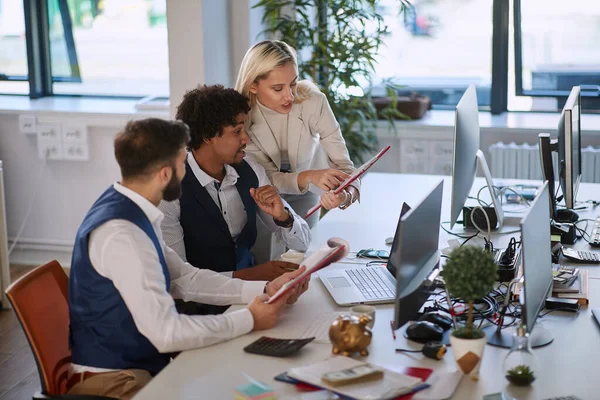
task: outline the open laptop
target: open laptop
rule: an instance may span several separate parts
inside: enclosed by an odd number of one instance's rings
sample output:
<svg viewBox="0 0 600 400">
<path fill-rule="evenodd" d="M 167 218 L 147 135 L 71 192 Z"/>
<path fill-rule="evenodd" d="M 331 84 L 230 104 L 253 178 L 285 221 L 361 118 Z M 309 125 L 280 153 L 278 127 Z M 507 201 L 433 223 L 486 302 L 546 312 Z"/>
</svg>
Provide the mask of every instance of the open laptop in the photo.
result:
<svg viewBox="0 0 600 400">
<path fill-rule="evenodd" d="M 344 268 L 326 268 L 317 272 L 319 277 L 338 305 L 390 303 L 394 302 L 397 288 L 396 276 L 403 280 L 397 287 L 401 294 L 404 289 L 403 282 L 409 283 L 413 276 L 408 276 L 418 272 L 410 260 L 420 259 L 425 260 L 430 258 L 438 253 L 438 248 L 443 182 L 442 180 L 416 208 L 404 207 L 398 224 L 387 265 L 380 265 L 366 266 L 358 268 L 345 265 Z M 402 271 L 396 271 L 402 265 Z"/>
</svg>

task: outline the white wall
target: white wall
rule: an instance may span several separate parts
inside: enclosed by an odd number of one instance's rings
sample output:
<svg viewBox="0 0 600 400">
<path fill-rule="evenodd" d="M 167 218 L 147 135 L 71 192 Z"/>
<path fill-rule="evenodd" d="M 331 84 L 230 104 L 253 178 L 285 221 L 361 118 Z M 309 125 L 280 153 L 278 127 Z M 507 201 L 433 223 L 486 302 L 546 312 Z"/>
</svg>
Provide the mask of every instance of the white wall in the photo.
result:
<svg viewBox="0 0 600 400">
<path fill-rule="evenodd" d="M 0 114 L 0 157 L 3 161 L 8 234 L 10 240 L 15 237 L 25 217 L 31 198 L 36 197 L 26 225 L 22 234 L 22 245 L 16 248 L 11 257 L 12 262 L 37 264 L 49 261 L 48 256 L 58 257 L 61 262 L 68 264 L 70 260 L 70 252 L 76 231 L 86 212 L 99 195 L 114 181 L 119 177 L 118 165 L 114 159 L 112 141 L 119 127 L 89 127 L 90 162 L 45 161 L 38 158 L 36 135 L 23 135 L 18 132 L 18 114 Z"/>
</svg>

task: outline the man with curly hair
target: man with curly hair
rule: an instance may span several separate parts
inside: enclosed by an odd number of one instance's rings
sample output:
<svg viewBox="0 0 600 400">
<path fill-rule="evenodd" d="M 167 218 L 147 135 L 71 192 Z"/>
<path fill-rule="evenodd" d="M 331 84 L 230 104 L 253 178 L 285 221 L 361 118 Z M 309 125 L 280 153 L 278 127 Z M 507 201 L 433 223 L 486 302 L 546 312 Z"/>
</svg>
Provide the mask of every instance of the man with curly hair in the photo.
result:
<svg viewBox="0 0 600 400">
<path fill-rule="evenodd" d="M 191 140 L 189 144 L 186 165 L 187 172 L 182 184 L 182 194 L 180 199 L 170 202 L 162 201 L 159 208 L 166 215 L 161 227 L 166 243 L 182 257 L 196 267 L 210 269 L 237 278 L 248 280 L 270 280 L 298 266 L 281 261 L 271 261 L 256 266 L 251 251 L 257 236 L 257 217 L 292 250 L 305 251 L 310 243 L 310 230 L 306 222 L 293 211 L 271 184 L 263 167 L 244 151 L 249 139 L 243 127 L 249 110 L 248 99 L 234 90 L 219 85 L 207 86 L 203 85 L 187 92 L 177 110 L 176 119 L 183 121 L 190 127 Z"/>
<path fill-rule="evenodd" d="M 309 287 L 307 278 L 290 294 L 269 304 L 264 301 L 304 271 L 304 267 L 269 282 L 252 282 L 228 278 L 211 270 L 198 269 L 185 262 L 163 242 L 160 227 L 163 216 L 157 207 L 160 201 L 178 199 L 185 170 L 186 146 L 190 136 L 186 124 L 153 118 L 130 122 L 116 137 L 114 143 L 115 156 L 123 178 L 109 187 L 92 206 L 78 230 L 75 240 L 69 283 L 69 343 L 72 355 L 69 378 L 66 383 L 68 394 L 106 396 L 126 400 L 132 397 L 171 361 L 172 353 L 207 346 L 237 337 L 254 330 L 270 329 L 276 324 L 286 303 L 291 304 Z M 244 308 L 224 315 L 202 316 L 181 315 L 175 310 L 173 298 L 217 304 L 249 304 Z"/>
</svg>

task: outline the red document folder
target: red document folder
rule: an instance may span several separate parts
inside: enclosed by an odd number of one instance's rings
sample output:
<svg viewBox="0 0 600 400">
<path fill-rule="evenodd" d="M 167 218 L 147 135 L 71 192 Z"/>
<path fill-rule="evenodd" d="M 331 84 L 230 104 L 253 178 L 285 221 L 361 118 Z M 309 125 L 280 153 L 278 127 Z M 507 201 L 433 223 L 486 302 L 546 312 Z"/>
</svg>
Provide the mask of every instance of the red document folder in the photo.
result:
<svg viewBox="0 0 600 400">
<path fill-rule="evenodd" d="M 347 179 L 340 186 L 334 190 L 334 194 L 339 194 L 351 184 L 359 178 L 373 165 L 389 150 L 391 146 L 387 146 L 378 153 L 371 159 L 364 164 L 359 168 Z M 320 203 L 310 209 L 304 217 L 304 219 L 308 218 L 315 212 L 321 208 Z"/>
</svg>

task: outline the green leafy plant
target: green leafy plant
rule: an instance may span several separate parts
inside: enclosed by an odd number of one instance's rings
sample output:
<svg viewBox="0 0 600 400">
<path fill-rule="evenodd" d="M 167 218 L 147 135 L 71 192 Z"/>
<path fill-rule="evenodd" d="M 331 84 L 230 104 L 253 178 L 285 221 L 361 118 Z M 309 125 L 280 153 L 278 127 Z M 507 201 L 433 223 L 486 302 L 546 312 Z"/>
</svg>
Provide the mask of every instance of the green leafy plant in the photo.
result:
<svg viewBox="0 0 600 400">
<path fill-rule="evenodd" d="M 362 163 L 365 157 L 376 149 L 377 141 L 375 134 L 377 118 L 377 112 L 372 102 L 369 92 L 364 92 L 362 88 L 367 86 L 371 80 L 375 64 L 375 58 L 384 39 L 389 33 L 388 29 L 378 11 L 379 0 L 262 0 L 254 7 L 264 7 L 263 22 L 267 27 L 265 31 L 272 37 L 285 41 L 299 52 L 299 72 L 301 78 L 311 78 L 320 88 L 326 96 L 339 124 L 351 157 L 355 161 Z M 396 110 L 394 101 L 382 115 L 393 125 L 393 119 L 404 117 Z M 409 0 L 398 0 L 401 12 L 410 4 Z M 395 100 L 395 91 L 388 85 L 388 95 L 392 94 Z M 311 57 L 303 57 L 308 52 Z"/>
<path fill-rule="evenodd" d="M 520 386 L 526 386 L 530 384 L 535 380 L 535 376 L 532 370 L 526 365 L 519 365 L 507 371 L 506 378 L 513 384 Z"/>
<path fill-rule="evenodd" d="M 453 332 L 454 337 L 473 339 L 483 337 L 483 332 L 477 329 L 473 329 L 473 307 L 474 301 L 481 298 L 487 294 L 493 289 L 493 285 L 497 278 L 497 267 L 494 261 L 492 254 L 479 248 L 471 246 L 462 246 L 452 251 L 449 255 L 449 261 L 445 264 L 442 275 L 446 283 L 446 288 L 452 297 L 456 297 L 460 298 L 468 303 L 468 316 L 466 326 Z"/>
</svg>

